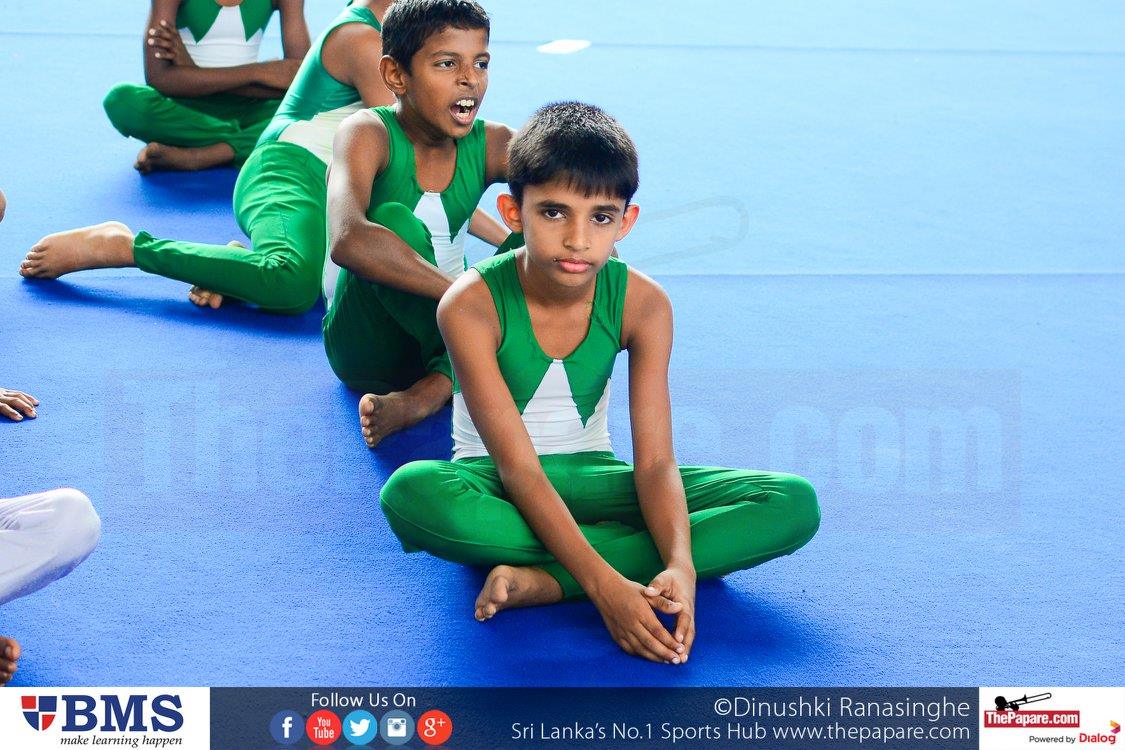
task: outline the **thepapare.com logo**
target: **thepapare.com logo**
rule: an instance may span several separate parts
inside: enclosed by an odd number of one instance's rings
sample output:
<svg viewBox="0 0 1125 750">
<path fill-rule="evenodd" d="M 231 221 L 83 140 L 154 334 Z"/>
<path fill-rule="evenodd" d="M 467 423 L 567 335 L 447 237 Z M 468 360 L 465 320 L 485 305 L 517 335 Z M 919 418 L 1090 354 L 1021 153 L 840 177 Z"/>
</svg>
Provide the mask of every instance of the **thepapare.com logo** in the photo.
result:
<svg viewBox="0 0 1125 750">
<path fill-rule="evenodd" d="M 111 695 L 64 694 L 57 696 L 33 695 L 21 697 L 21 709 L 26 722 L 37 731 L 45 731 L 55 726 L 63 733 L 97 732 L 102 733 L 129 732 L 173 733 L 183 728 L 182 700 L 179 695 L 161 694 L 151 697 L 147 694 Z M 178 744 L 134 735 L 133 748 L 142 745 L 156 746 Z"/>
</svg>

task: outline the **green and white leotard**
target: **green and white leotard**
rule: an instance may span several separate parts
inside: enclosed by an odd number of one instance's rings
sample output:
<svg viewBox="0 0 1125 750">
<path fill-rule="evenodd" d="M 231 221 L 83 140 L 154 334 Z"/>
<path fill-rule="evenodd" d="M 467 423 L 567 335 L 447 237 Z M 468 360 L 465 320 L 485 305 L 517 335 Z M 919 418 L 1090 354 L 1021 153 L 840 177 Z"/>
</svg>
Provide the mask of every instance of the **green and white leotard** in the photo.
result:
<svg viewBox="0 0 1125 750">
<path fill-rule="evenodd" d="M 370 8 L 349 5 L 330 24 L 318 38 L 303 62 L 273 119 L 261 135 L 259 144 L 277 141 L 293 143 L 307 150 L 327 165 L 331 163 L 333 137 L 341 122 L 349 115 L 363 108 L 361 96 L 356 89 L 333 78 L 323 65 L 322 55 L 324 42 L 335 29 L 350 23 L 366 24 L 381 32 L 381 25 Z"/>
<path fill-rule="evenodd" d="M 221 6 L 214 0 L 183 0 L 177 12 L 176 24 L 185 47 L 195 64 L 200 67 L 230 67 L 257 62 L 261 41 L 274 9 L 273 0 L 244 0 L 237 6 L 229 7 Z"/>
<path fill-rule="evenodd" d="M 148 85 L 120 83 L 110 89 L 102 103 L 111 124 L 122 134 L 149 143 L 195 148 L 225 143 L 234 151 L 233 163 L 238 166 L 248 158 L 262 132 L 278 108 L 281 99 L 260 99 L 224 92 L 197 97 L 171 97 Z M 274 11 L 273 0 L 245 0 L 237 7 L 222 7 L 214 0 L 182 0 L 177 12 L 176 25 L 187 51 L 197 66 L 204 68 L 227 67 L 257 63 L 262 35 Z"/>
<path fill-rule="evenodd" d="M 588 334 L 565 360 L 550 359 L 537 343 L 517 271 L 520 253 L 507 253 L 474 265 L 491 292 L 502 331 L 496 361 L 537 452 L 543 471 L 594 550 L 613 568 L 632 581 L 648 583 L 665 565 L 647 528 L 631 465 L 613 456 L 606 427 L 609 380 L 620 342 L 628 272 L 624 263 L 612 258 L 598 274 Z M 486 453 L 459 392 L 454 399 L 454 461 L 417 461 L 398 469 L 383 487 L 380 500 L 389 523 L 406 551 L 426 550 L 437 556 L 464 564 L 539 566 L 557 580 L 566 598 L 582 597 L 583 591 L 574 578 L 545 548 L 511 500 L 493 460 Z M 693 559 L 700 579 L 751 567 L 799 549 L 816 533 L 820 518 L 815 492 L 805 479 L 787 474 L 698 466 L 682 466 L 679 473 L 685 490 Z"/>
<path fill-rule="evenodd" d="M 228 296 L 252 302 L 269 311 L 287 314 L 300 314 L 311 308 L 321 296 L 326 250 L 326 173 L 334 130 L 316 130 L 316 137 L 299 138 L 301 124 L 316 121 L 322 113 L 340 113 L 345 106 L 358 110 L 362 98 L 357 90 L 332 78 L 323 67 L 321 56 L 324 43 L 333 30 L 350 23 L 361 23 L 382 30 L 377 18 L 366 8 L 346 7 L 315 41 L 270 125 L 265 129 L 238 176 L 233 195 L 235 218 L 252 243 L 250 249 L 157 238 L 143 231 L 134 240 L 134 256 L 140 269 L 184 281 Z"/>
<path fill-rule="evenodd" d="M 418 183 L 413 145 L 399 124 L 392 107 L 376 107 L 371 110 L 384 122 L 389 138 L 389 152 L 387 166 L 374 182 L 368 211 L 369 219 L 380 205 L 394 202 L 404 205 L 424 224 L 431 234 L 436 266 L 456 278 L 467 268 L 464 247 L 469 221 L 487 185 L 485 172 L 486 156 L 485 121 L 476 119 L 470 132 L 458 142 L 454 175 L 448 186 L 441 192 L 424 191 Z"/>
<path fill-rule="evenodd" d="M 628 276 L 627 265 L 612 256 L 597 276 L 589 330 L 579 346 L 563 360 L 551 358 L 542 350 L 535 336 L 517 270 L 518 254 L 509 253 L 484 260 L 474 266 L 489 288 L 498 312 L 502 339 L 495 357 L 538 455 L 612 450 L 607 418 L 611 376 L 621 337 L 620 327 Z M 452 429 L 454 460 L 489 455 L 464 402 L 458 381 L 454 382 Z"/>
<path fill-rule="evenodd" d="M 326 353 L 336 375 L 351 387 L 368 392 L 383 393 L 406 388 L 431 371 L 453 376 L 436 321 L 436 301 L 360 279 L 344 269 L 339 274 L 323 326 Z M 393 231 L 427 261 L 455 278 L 467 269 L 464 248 L 469 221 L 487 186 L 485 121 L 477 120 L 468 134 L 457 142 L 454 176 L 443 192 L 424 191 L 418 183 L 413 145 L 399 124 L 393 107 L 372 108 L 386 128 L 389 143 L 387 164 L 374 181 L 367 215 L 370 220 Z"/>
</svg>

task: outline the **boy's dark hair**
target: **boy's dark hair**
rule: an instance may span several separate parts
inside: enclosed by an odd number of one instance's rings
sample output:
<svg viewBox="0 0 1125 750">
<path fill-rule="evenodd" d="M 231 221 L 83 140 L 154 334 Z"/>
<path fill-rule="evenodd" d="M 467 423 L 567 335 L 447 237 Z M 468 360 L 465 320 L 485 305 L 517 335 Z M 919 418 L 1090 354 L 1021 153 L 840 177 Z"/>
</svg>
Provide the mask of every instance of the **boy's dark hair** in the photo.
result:
<svg viewBox="0 0 1125 750">
<path fill-rule="evenodd" d="M 382 25 L 382 37 L 383 53 L 392 58 L 409 73 L 413 57 L 424 44 L 429 37 L 448 28 L 454 28 L 468 30 L 481 29 L 490 34 L 490 18 L 480 5 L 473 0 L 395 0 L 386 12 Z"/>
<path fill-rule="evenodd" d="M 612 195 L 630 202 L 639 186 L 638 157 L 635 144 L 620 124 L 597 106 L 576 102 L 559 102 L 546 105 L 535 112 L 509 145 L 508 184 L 511 193 L 517 202 L 522 202 L 524 187 L 540 185 L 559 179 L 587 195 Z"/>
</svg>

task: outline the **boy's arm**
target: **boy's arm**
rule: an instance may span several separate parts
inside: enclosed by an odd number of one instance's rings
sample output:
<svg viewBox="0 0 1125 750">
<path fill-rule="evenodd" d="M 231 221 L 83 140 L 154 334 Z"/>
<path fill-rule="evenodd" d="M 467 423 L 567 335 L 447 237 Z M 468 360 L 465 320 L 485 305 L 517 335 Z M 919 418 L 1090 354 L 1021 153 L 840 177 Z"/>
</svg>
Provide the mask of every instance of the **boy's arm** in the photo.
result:
<svg viewBox="0 0 1125 750">
<path fill-rule="evenodd" d="M 486 121 L 485 125 L 486 143 L 486 163 L 485 168 L 486 174 L 485 184 L 490 185 L 495 183 L 507 181 L 508 159 L 508 147 L 516 132 L 509 127 L 501 123 Z"/>
<path fill-rule="evenodd" d="M 394 104 L 395 98 L 385 85 L 380 70 L 380 60 L 382 56 L 382 43 L 380 31 L 364 23 L 348 23 L 335 29 L 329 34 L 322 47 L 321 58 L 324 68 L 333 78 L 356 89 L 365 107 L 386 106 Z"/>
<path fill-rule="evenodd" d="M 576 580 L 598 608 L 616 641 L 627 651 L 655 661 L 677 660 L 676 644 L 656 618 L 639 585 L 625 579 L 602 559 L 582 534 L 571 513 L 546 476 L 498 364 L 496 354 L 500 336 L 499 325 L 490 292 L 477 273 L 470 271 L 458 280 L 438 304 L 437 320 L 466 404 L 507 493 L 537 537 Z"/>
<path fill-rule="evenodd" d="M 283 54 L 286 59 L 302 61 L 311 47 L 311 41 L 304 13 L 304 0 L 277 0 L 277 7 L 279 11 L 282 39 Z"/>
<path fill-rule="evenodd" d="M 389 229 L 368 220 L 367 215 L 374 180 L 386 164 L 388 156 L 388 136 L 381 120 L 371 111 L 360 111 L 347 117 L 337 131 L 333 143 L 333 158 L 328 177 L 328 194 L 329 251 L 333 261 L 365 281 L 380 283 L 417 295 L 439 300 L 452 282 L 452 278 L 429 263 Z"/>
<path fill-rule="evenodd" d="M 672 309 L 666 294 L 654 281 L 630 268 L 623 322 L 623 342 L 629 353 L 630 405 L 634 461 L 634 479 L 642 516 L 667 569 L 650 583 L 650 594 L 657 592 L 684 605 L 677 622 L 676 638 L 685 645 L 685 658 L 694 638 L 694 606 L 696 574 L 691 552 L 691 538 L 684 488 L 673 448 L 670 399 L 668 385 L 668 369 L 673 337 Z"/>
<path fill-rule="evenodd" d="M 222 92 L 230 92 L 243 87 L 263 86 L 283 91 L 289 86 L 301 60 L 281 60 L 218 68 L 201 68 L 193 63 L 182 46 L 175 23 L 180 0 L 153 0 L 144 38 L 144 66 L 146 83 L 167 96 L 176 97 L 199 97 Z"/>
<path fill-rule="evenodd" d="M 515 132 L 504 124 L 485 121 L 486 141 L 486 162 L 485 169 L 486 175 L 485 184 L 489 185 L 498 182 L 505 182 L 507 173 L 507 147 Z M 474 212 L 470 221 L 469 231 L 471 235 L 488 243 L 494 247 L 500 247 L 508 237 L 509 230 L 495 218 L 479 207 Z"/>
<path fill-rule="evenodd" d="M 480 208 L 476 208 L 470 220 L 469 233 L 473 236 L 497 248 L 501 246 L 509 235 L 509 230 L 495 218 Z"/>
</svg>

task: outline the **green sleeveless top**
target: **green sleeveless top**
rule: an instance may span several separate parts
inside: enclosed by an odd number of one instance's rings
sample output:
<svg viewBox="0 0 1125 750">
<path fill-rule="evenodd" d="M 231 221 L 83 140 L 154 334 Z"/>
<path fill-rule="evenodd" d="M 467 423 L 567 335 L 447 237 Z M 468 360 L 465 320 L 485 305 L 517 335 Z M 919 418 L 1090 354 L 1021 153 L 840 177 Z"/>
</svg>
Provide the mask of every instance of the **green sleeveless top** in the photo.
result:
<svg viewBox="0 0 1125 750">
<path fill-rule="evenodd" d="M 424 191 L 418 183 L 414 147 L 396 118 L 394 107 L 376 107 L 371 109 L 385 124 L 389 139 L 388 160 L 386 166 L 374 181 L 367 217 L 375 222 L 374 213 L 378 206 L 387 203 L 400 203 L 412 212 L 430 231 L 437 267 L 456 278 L 467 268 L 464 247 L 469 221 L 487 187 L 486 172 L 486 144 L 485 121 L 477 119 L 469 133 L 457 142 L 454 174 L 448 186 L 441 193 Z"/>
<path fill-rule="evenodd" d="M 576 349 L 564 359 L 553 359 L 544 352 L 536 339 L 517 269 L 522 253 L 513 252 L 491 257 L 474 265 L 487 285 L 496 306 L 502 336 L 496 355 L 499 367 L 538 455 L 612 450 L 608 430 L 607 412 L 610 376 L 621 345 L 621 328 L 629 268 L 625 263 L 612 256 L 598 274 L 588 332 Z M 453 387 L 453 460 L 484 455 L 488 453 L 470 417 L 456 378 Z"/>
<path fill-rule="evenodd" d="M 356 89 L 333 78 L 324 67 L 321 56 L 325 40 L 336 28 L 351 23 L 363 23 L 381 32 L 381 25 L 371 10 L 365 7 L 353 7 L 349 4 L 318 37 L 303 61 L 292 83 L 274 116 L 259 138 L 258 145 L 279 140 L 295 143 L 304 147 L 327 164 L 331 162 L 331 145 L 336 129 L 345 117 L 362 108 L 361 96 Z"/>
<path fill-rule="evenodd" d="M 223 8 L 214 0 L 183 0 L 177 12 L 176 25 L 178 29 L 187 29 L 195 41 L 201 41 L 212 27 Z M 264 31 L 273 12 L 273 0 L 245 0 L 236 8 L 241 17 L 246 40 L 250 40 L 258 31 Z"/>
</svg>

